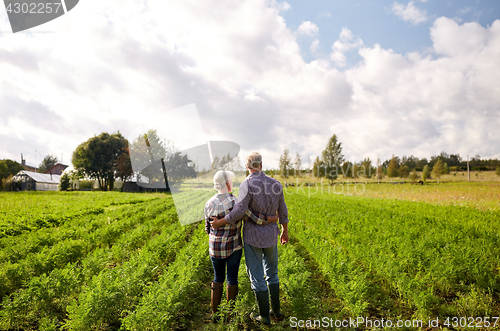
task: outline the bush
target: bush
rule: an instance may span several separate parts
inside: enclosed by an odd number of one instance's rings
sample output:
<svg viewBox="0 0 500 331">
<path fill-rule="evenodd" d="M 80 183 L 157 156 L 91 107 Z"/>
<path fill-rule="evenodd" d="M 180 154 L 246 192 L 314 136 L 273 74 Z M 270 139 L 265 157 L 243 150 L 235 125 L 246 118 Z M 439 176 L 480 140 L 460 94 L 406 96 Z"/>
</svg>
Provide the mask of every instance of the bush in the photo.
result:
<svg viewBox="0 0 500 331">
<path fill-rule="evenodd" d="M 6 178 L 1 179 L 0 184 L 0 191 L 10 191 L 14 190 L 16 183 L 12 181 L 13 175 L 10 175 Z"/>
<path fill-rule="evenodd" d="M 67 173 L 64 173 L 61 177 L 59 186 L 59 190 L 63 191 L 67 191 L 70 187 L 70 179 Z"/>
<path fill-rule="evenodd" d="M 80 181 L 79 184 L 79 188 L 82 189 L 91 189 L 93 186 L 93 181 L 83 180 L 85 181 Z"/>
</svg>

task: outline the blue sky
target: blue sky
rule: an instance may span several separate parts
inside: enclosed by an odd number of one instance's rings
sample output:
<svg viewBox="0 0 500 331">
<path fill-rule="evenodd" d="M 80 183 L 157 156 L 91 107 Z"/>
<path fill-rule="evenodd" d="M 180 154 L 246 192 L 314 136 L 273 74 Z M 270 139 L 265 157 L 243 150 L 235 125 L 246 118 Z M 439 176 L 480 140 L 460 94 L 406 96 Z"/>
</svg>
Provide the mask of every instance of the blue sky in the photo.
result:
<svg viewBox="0 0 500 331">
<path fill-rule="evenodd" d="M 298 40 L 305 60 L 310 61 L 316 58 L 308 48 L 316 37 L 319 39 L 319 51 L 325 56 L 331 52 L 331 46 L 338 38 L 342 28 L 346 27 L 351 30 L 355 38 L 361 38 L 366 46 L 372 47 L 375 43 L 386 49 L 391 49 L 398 53 L 416 52 L 424 52 L 432 46 L 429 30 L 435 19 L 442 16 L 455 19 L 458 23 L 469 22 L 477 22 L 483 26 L 491 25 L 495 19 L 500 18 L 500 2 L 496 0 L 455 0 L 451 1 L 435 0 L 422 1 L 418 0 L 413 1 L 414 6 L 426 12 L 427 20 L 418 24 L 414 24 L 395 15 L 392 10 L 394 2 L 407 5 L 409 1 L 372 1 L 368 0 L 348 1 L 331 1 L 323 0 L 295 1 L 287 1 L 291 8 L 281 13 L 291 29 L 297 28 L 305 21 L 309 21 L 317 25 L 319 29 L 317 36 L 302 36 Z M 355 50 L 350 50 L 348 54 L 348 66 L 356 63 L 360 58 Z"/>
</svg>

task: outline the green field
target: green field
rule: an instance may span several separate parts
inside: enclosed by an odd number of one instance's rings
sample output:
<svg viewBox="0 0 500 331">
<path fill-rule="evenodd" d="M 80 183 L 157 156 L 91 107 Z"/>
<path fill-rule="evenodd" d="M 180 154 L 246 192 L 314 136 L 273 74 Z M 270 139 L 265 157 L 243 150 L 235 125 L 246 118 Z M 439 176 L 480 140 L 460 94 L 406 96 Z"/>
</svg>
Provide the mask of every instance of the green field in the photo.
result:
<svg viewBox="0 0 500 331">
<path fill-rule="evenodd" d="M 210 283 L 213 275 L 208 254 L 208 240 L 202 223 L 180 226 L 171 196 L 162 194 L 128 194 L 113 192 L 0 193 L 0 330 L 240 330 L 262 329 L 247 318 L 255 303 L 243 262 L 240 271 L 240 293 L 229 322 L 210 324 Z M 460 325 L 492 329 L 500 312 L 500 212 L 481 203 L 481 195 L 471 195 L 471 200 L 479 203 L 461 206 L 454 203 L 429 203 L 406 197 L 403 190 L 425 190 L 407 194 L 424 195 L 431 187 L 384 185 L 369 184 L 364 196 L 328 193 L 328 188 L 287 188 L 285 197 L 290 213 L 290 244 L 280 247 L 280 275 L 283 309 L 287 318 L 271 328 L 290 330 L 296 325 L 298 329 L 335 329 L 334 323 L 360 318 L 365 319 L 355 328 L 347 326 L 341 329 L 378 329 L 372 326 L 385 325 L 385 329 L 408 330 L 428 328 L 429 319 L 438 320 L 443 329 L 461 329 Z M 442 196 L 457 191 L 455 183 L 438 187 Z M 485 195 L 496 195 L 497 186 L 487 186 Z M 410 327 L 396 327 L 397 321 L 413 323 Z M 227 306 L 223 304 L 220 311 L 228 317 Z M 465 190 L 480 191 L 478 187 L 468 185 Z M 394 323 L 392 329 L 385 324 L 389 320 Z M 379 192 L 370 197 L 368 190 Z M 494 328 L 500 329 L 500 320 Z"/>
</svg>

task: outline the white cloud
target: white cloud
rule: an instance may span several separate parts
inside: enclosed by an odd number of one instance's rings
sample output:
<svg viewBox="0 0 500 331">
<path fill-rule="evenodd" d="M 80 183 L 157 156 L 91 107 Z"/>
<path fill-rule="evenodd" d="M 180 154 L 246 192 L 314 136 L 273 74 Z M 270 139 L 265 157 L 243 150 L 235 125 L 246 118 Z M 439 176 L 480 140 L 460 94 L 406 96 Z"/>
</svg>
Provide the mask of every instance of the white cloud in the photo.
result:
<svg viewBox="0 0 500 331">
<path fill-rule="evenodd" d="M 331 134 L 337 133 L 348 159 L 358 161 L 366 157 L 386 159 L 393 154 L 425 157 L 442 152 L 499 157 L 500 93 L 500 19 L 485 29 L 476 23 L 458 24 L 449 18 L 438 18 L 431 29 L 434 57 L 419 53 L 400 54 L 377 45 L 368 48 L 345 27 L 332 47 L 331 60 L 339 67 L 349 51 L 358 48 L 363 61 L 341 72 L 327 60 L 319 59 L 307 63 L 302 58 L 295 31 L 288 28 L 278 9 L 264 1 L 234 2 L 221 4 L 190 1 L 168 3 L 154 2 L 121 6 L 118 0 L 103 2 L 90 0 L 80 3 L 71 13 L 40 28 L 53 34 L 0 35 L 0 117 L 0 158 L 20 158 L 20 152 L 33 164 L 35 148 L 43 154 L 64 155 L 66 162 L 78 144 L 103 131 L 113 132 L 119 129 L 125 136 L 139 123 L 159 125 L 157 118 L 166 111 L 195 102 L 208 139 L 233 141 L 241 145 L 243 154 L 252 150 L 263 151 L 266 166 L 275 166 L 286 145 L 304 157 L 319 155 Z"/>
<path fill-rule="evenodd" d="M 274 8 L 278 9 L 281 12 L 289 10 L 291 7 L 291 5 L 285 1 L 281 2 L 275 1 L 277 0 L 272 0 L 271 2 L 271 6 Z"/>
<path fill-rule="evenodd" d="M 335 41 L 332 47 L 332 52 L 330 55 L 330 59 L 334 62 L 336 66 L 341 67 L 345 67 L 347 59 L 344 53 L 353 48 L 358 48 L 363 45 L 363 41 L 358 38 L 355 42 L 351 43 L 353 39 L 352 32 L 348 28 L 344 27 L 339 35 L 339 40 Z"/>
<path fill-rule="evenodd" d="M 300 35 L 304 35 L 313 36 L 318 33 L 319 29 L 317 25 L 309 21 L 306 21 L 302 23 L 297 30 L 297 33 Z"/>
<path fill-rule="evenodd" d="M 315 39 L 311 45 L 310 48 L 311 53 L 316 53 L 318 49 L 319 45 L 319 39 Z"/>
<path fill-rule="evenodd" d="M 404 21 L 408 21 L 415 25 L 424 22 L 428 19 L 426 10 L 422 10 L 415 6 L 414 1 L 410 1 L 406 6 L 403 4 L 396 2 L 393 3 L 392 7 L 392 11 L 395 15 L 401 17 Z"/>
</svg>

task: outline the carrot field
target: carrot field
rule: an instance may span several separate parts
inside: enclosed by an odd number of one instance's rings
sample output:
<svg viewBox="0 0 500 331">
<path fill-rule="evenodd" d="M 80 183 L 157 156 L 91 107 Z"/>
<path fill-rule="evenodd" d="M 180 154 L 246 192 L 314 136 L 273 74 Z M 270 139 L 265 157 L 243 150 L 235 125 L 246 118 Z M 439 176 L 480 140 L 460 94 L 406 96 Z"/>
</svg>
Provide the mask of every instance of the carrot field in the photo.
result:
<svg viewBox="0 0 500 331">
<path fill-rule="evenodd" d="M 208 239 L 202 222 L 180 226 L 172 197 L 165 194 L 130 194 L 114 192 L 16 192 L 0 194 L 0 330 L 242 330 L 265 329 L 250 322 L 248 315 L 256 303 L 242 262 L 240 269 L 240 291 L 234 310 L 222 303 L 220 315 L 227 320 L 218 324 L 210 323 L 210 284 L 213 274 L 208 252 Z M 309 329 L 348 330 L 379 329 L 393 330 L 438 329 L 500 329 L 500 212 L 494 208 L 476 208 L 466 205 L 450 205 L 393 198 L 394 192 L 382 198 L 315 191 L 300 188 L 287 188 L 285 198 L 289 211 L 290 244 L 279 247 L 279 271 L 284 321 L 272 324 L 275 330 Z"/>
</svg>

